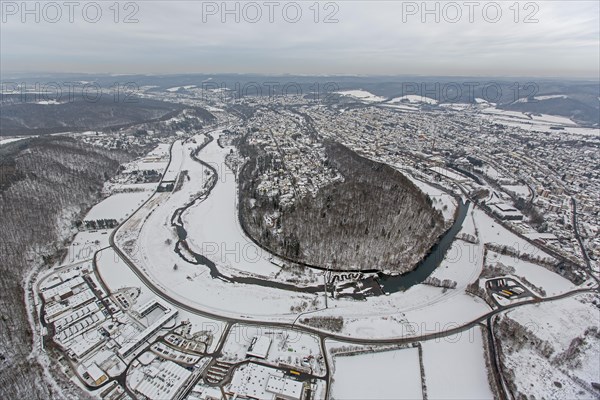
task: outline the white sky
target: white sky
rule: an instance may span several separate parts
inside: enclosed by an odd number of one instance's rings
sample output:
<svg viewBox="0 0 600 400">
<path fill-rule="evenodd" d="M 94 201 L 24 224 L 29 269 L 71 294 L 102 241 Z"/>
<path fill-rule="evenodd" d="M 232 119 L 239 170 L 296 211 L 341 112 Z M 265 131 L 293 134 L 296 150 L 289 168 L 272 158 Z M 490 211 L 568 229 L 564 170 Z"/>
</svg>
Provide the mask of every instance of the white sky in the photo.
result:
<svg viewBox="0 0 600 400">
<path fill-rule="evenodd" d="M 333 6 L 325 10 L 325 1 L 320 2 L 320 23 L 314 23 L 313 1 L 296 1 L 302 10 L 300 21 L 292 24 L 284 19 L 283 7 L 288 4 L 288 18 L 294 18 L 294 2 L 278 1 L 274 11 L 274 22 L 269 22 L 269 9 L 263 0 L 255 2 L 263 13 L 257 24 L 248 21 L 255 16 L 255 8 L 247 6 L 245 15 L 242 10 L 245 2 L 238 2 L 240 22 L 236 23 L 233 15 L 222 15 L 222 2 L 144 0 L 136 2 L 138 23 L 113 23 L 112 1 L 97 1 L 103 12 L 98 23 L 87 22 L 83 17 L 83 6 L 88 4 L 88 17 L 94 18 L 94 6 L 81 0 L 73 13 L 74 23 L 69 22 L 68 7 L 57 1 L 63 16 L 55 23 L 48 22 L 55 16 L 56 9 L 39 2 L 40 23 L 34 22 L 35 14 L 24 15 L 21 2 L 1 0 L 2 22 L 0 26 L 0 67 L 2 72 L 174 73 L 209 73 L 228 72 L 310 74 L 384 74 L 531 76 L 598 77 L 600 72 L 600 10 L 598 1 L 537 1 L 536 23 L 523 23 L 524 18 L 536 9 L 532 5 L 525 9 L 525 2 L 520 2 L 519 23 L 514 23 L 513 1 L 497 1 L 503 13 L 498 23 L 484 20 L 483 8 L 487 1 L 479 2 L 473 13 L 474 23 L 469 22 L 469 9 L 462 0 L 456 2 L 463 13 L 458 23 L 447 22 L 455 16 L 455 9 L 444 8 L 448 2 L 427 1 L 427 7 L 439 7 L 441 21 L 436 23 L 432 14 L 425 23 L 421 21 L 422 2 L 382 1 L 337 1 L 336 23 L 323 23 L 323 19 Z M 207 6 L 218 8 L 216 15 L 202 15 Z M 419 8 L 414 15 L 403 15 L 403 10 L 414 6 Z M 132 7 L 125 11 L 122 1 L 119 19 L 123 20 Z M 488 18 L 494 18 L 494 5 L 488 5 Z M 231 1 L 227 7 L 236 7 Z"/>
</svg>

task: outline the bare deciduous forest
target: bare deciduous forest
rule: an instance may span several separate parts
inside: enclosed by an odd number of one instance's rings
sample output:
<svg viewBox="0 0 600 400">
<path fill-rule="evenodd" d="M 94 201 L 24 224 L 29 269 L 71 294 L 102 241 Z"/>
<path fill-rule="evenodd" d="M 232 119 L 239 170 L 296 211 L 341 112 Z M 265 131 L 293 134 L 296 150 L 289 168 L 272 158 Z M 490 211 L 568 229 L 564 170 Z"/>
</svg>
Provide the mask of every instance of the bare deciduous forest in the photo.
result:
<svg viewBox="0 0 600 400">
<path fill-rule="evenodd" d="M 97 201 L 104 181 L 116 173 L 120 163 L 133 158 L 128 153 L 82 145 L 78 140 L 62 137 L 42 137 L 8 144 L 0 148 L 0 218 L 2 226 L 0 235 L 0 397 L 6 399 L 46 399 L 58 397 L 44 380 L 42 369 L 34 358 L 29 358 L 32 348 L 32 336 L 24 303 L 23 281 L 26 274 L 36 265 L 49 264 L 57 260 L 61 247 L 73 232 L 73 222 L 81 218 L 86 210 Z M 73 393 L 74 398 L 85 398 L 84 394 L 68 381 L 57 381 L 61 387 L 68 387 L 65 393 Z M 59 379 L 60 374 L 55 374 L 52 379 Z"/>
<path fill-rule="evenodd" d="M 389 166 L 366 159 L 338 143 L 326 142 L 328 160 L 345 178 L 344 182 L 331 184 L 320 190 L 315 198 L 308 196 L 298 200 L 292 207 L 280 208 L 276 197 L 272 198 L 258 193 L 259 174 L 267 157 L 256 156 L 261 151 L 241 143 L 241 150 L 251 158 L 240 175 L 240 220 L 247 233 L 270 251 L 296 261 L 322 267 L 330 264 L 333 269 L 350 270 L 385 270 L 394 273 L 402 273 L 412 270 L 419 261 L 432 247 L 444 230 L 443 216 L 432 205 L 429 197 L 423 193 L 403 175 Z M 264 216 L 279 213 L 280 217 L 275 229 L 267 227 Z"/>
</svg>

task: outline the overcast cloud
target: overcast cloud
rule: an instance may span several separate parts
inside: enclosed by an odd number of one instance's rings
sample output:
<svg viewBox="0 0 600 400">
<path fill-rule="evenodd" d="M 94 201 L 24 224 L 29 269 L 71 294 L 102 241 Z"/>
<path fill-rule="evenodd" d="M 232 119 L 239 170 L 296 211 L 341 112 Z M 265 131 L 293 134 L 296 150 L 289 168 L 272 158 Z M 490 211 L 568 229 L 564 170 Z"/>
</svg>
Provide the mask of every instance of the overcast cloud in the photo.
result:
<svg viewBox="0 0 600 400">
<path fill-rule="evenodd" d="M 315 22 L 314 1 L 297 2 L 303 13 L 296 23 L 285 21 L 294 19 L 296 8 L 284 0 L 274 7 L 273 22 L 269 22 L 269 6 L 260 0 L 244 9 L 245 1 L 238 4 L 240 22 L 236 24 L 234 14 L 223 15 L 223 2 L 177 1 L 137 1 L 136 23 L 122 23 L 125 16 L 136 9 L 122 2 L 117 24 L 113 20 L 112 1 L 98 1 L 103 13 L 96 24 L 86 21 L 83 15 L 83 6 L 92 2 L 83 1 L 74 9 L 73 22 L 69 22 L 68 8 L 58 1 L 63 16 L 55 23 L 48 21 L 56 17 L 55 9 L 42 2 L 38 6 L 40 22 L 35 22 L 36 14 L 25 14 L 20 2 L 2 1 L 2 20 L 0 36 L 1 54 L 0 67 L 4 72 L 170 73 L 215 73 L 219 72 L 313 74 L 386 74 L 541 76 L 598 77 L 600 66 L 600 1 L 536 1 L 526 7 L 522 1 L 517 23 L 511 2 L 498 2 L 503 14 L 496 23 L 487 22 L 495 18 L 495 6 L 489 6 L 484 16 L 483 6 L 489 2 L 479 2 L 472 14 L 474 22 L 469 22 L 468 7 L 462 2 L 456 2 L 462 13 L 459 23 L 448 22 L 456 18 L 456 8 L 445 6 L 448 2 L 439 2 L 440 22 L 436 23 L 432 14 L 427 15 L 427 22 L 422 22 L 422 2 L 378 1 L 338 1 L 326 7 L 324 2 L 319 3 L 319 22 Z M 324 23 L 323 18 L 335 10 L 334 23 Z M 96 5 L 87 7 L 89 20 L 93 19 Z M 524 19 L 532 13 L 537 22 L 525 23 Z M 256 18 L 256 3 L 263 15 Z M 428 1 L 427 6 L 432 10 L 437 3 Z M 226 7 L 233 9 L 236 3 L 230 2 Z M 282 10 L 287 4 L 287 14 Z"/>
</svg>

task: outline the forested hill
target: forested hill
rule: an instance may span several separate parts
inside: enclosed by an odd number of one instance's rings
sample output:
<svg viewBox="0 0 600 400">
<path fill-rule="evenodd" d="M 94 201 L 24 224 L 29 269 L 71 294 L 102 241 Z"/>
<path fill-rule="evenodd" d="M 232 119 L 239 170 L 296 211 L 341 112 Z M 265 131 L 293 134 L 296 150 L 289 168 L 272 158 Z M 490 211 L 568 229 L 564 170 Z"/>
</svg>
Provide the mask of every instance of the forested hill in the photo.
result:
<svg viewBox="0 0 600 400">
<path fill-rule="evenodd" d="M 117 172 L 120 163 L 133 157 L 122 151 L 110 151 L 83 144 L 74 139 L 59 137 L 41 137 L 8 144 L 0 147 L 0 387 L 0 399 L 45 399 L 56 398 L 49 385 L 44 382 L 40 367 L 35 360 L 28 360 L 32 345 L 30 328 L 27 320 L 22 283 L 25 275 L 35 263 L 41 263 L 55 254 L 69 234 L 70 223 L 98 199 L 104 181 Z M 77 398 L 86 398 L 70 382 L 58 382 L 62 386 L 68 385 Z"/>
<path fill-rule="evenodd" d="M 146 99 L 136 99 L 130 102 L 117 102 L 110 98 L 105 97 L 96 102 L 86 101 L 79 98 L 74 101 L 52 104 L 43 104 L 27 102 L 12 103 L 4 94 L 2 104 L 0 104 L 0 126 L 2 126 L 2 134 L 6 136 L 17 135 L 41 135 L 62 132 L 73 132 L 111 128 L 125 127 L 145 122 L 171 118 L 181 111 L 182 107 L 176 104 Z M 202 109 L 205 119 L 213 116 L 206 111 Z"/>
<path fill-rule="evenodd" d="M 267 196 L 259 194 L 257 188 L 259 182 L 253 166 L 255 159 L 251 159 L 240 176 L 240 216 L 245 231 L 259 243 L 273 252 L 295 261 L 320 267 L 331 265 L 334 270 L 381 270 L 396 274 L 408 272 L 425 256 L 444 231 L 444 221 L 442 215 L 432 206 L 431 199 L 402 174 L 389 166 L 366 159 L 339 143 L 325 142 L 328 160 L 344 177 L 344 182 L 330 184 L 320 189 L 315 197 L 308 196 L 297 201 L 292 208 L 281 209 Z M 267 227 L 263 216 L 280 212 L 280 234 Z"/>
</svg>

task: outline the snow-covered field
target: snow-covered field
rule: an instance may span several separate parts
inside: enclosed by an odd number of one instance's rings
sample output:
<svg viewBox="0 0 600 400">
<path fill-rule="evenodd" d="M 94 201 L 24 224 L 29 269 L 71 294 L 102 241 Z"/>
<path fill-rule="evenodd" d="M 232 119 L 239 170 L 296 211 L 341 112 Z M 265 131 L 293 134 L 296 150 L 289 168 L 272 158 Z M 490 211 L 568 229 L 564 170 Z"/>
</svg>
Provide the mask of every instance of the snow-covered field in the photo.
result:
<svg viewBox="0 0 600 400">
<path fill-rule="evenodd" d="M 173 87 L 166 89 L 166 91 L 171 92 L 176 92 L 181 89 L 187 89 L 185 90 L 191 89 L 196 87 L 196 85 L 187 85 L 185 86 L 181 86 Z"/>
<path fill-rule="evenodd" d="M 456 289 L 451 289 L 450 292 L 462 292 L 472 282 L 476 280 L 482 271 L 483 264 L 484 247 L 480 239 L 477 243 L 471 243 L 464 240 L 455 240 L 451 245 L 446 254 L 444 259 L 432 274 L 431 276 L 443 280 L 448 279 L 457 283 Z M 461 229 L 457 236 L 466 235 L 470 235 L 477 240 L 477 235 L 474 223 L 472 211 L 474 206 L 470 204 Z"/>
<path fill-rule="evenodd" d="M 464 400 L 471 399 L 475 400 L 490 399 L 494 397 L 490 388 L 487 376 L 481 327 L 476 327 L 454 335 L 439 339 L 422 342 L 423 356 L 428 399 L 459 399 Z"/>
<path fill-rule="evenodd" d="M 329 309 L 311 315 L 343 315 L 345 320 L 344 326 L 340 334 L 349 337 L 355 337 L 379 339 L 390 338 L 406 338 L 429 334 L 444 332 L 475 320 L 490 311 L 489 306 L 482 300 L 466 294 L 460 290 L 446 290 L 426 285 L 416 285 L 406 291 L 369 299 L 365 302 L 340 301 L 335 303 L 329 302 Z"/>
<path fill-rule="evenodd" d="M 474 212 L 475 222 L 482 242 L 486 243 L 490 243 L 502 246 L 508 246 L 513 248 L 522 254 L 526 254 L 544 259 L 552 259 L 552 257 L 541 250 L 537 247 L 522 239 L 506 229 L 490 217 L 485 214 L 486 213 L 477 207 Z"/>
<path fill-rule="evenodd" d="M 238 221 L 237 212 L 237 185 L 234 174 L 224 163 L 224 157 L 231 150 L 227 147 L 223 148 L 219 147 L 215 140 L 209 144 L 200 152 L 199 156 L 202 160 L 215 167 L 219 176 L 219 180 L 208 198 L 201 203 L 190 208 L 182 215 L 188 234 L 188 242 L 192 250 L 205 255 L 210 259 L 220 265 L 241 271 L 248 272 L 263 276 L 272 276 L 281 269 L 269 261 L 271 255 L 257 246 L 244 234 Z M 196 168 L 204 169 L 200 164 L 196 163 Z"/>
<path fill-rule="evenodd" d="M 573 283 L 559 275 L 539 265 L 526 261 L 507 255 L 503 255 L 490 251 L 487 254 L 487 264 L 499 262 L 507 266 L 515 267 L 515 276 L 520 277 L 524 277 L 535 286 L 543 288 L 546 292 L 547 296 L 552 296 L 560 294 L 576 288 Z"/>
<path fill-rule="evenodd" d="M 417 95 L 404 95 L 406 96 L 397 97 L 392 99 L 387 103 L 401 103 L 405 102 L 412 103 L 421 103 L 434 104 L 438 104 L 438 101 L 434 99 L 428 97 Z"/>
<path fill-rule="evenodd" d="M 457 111 L 462 111 L 477 107 L 472 104 L 468 103 L 442 103 L 444 104 L 440 104 L 440 107 Z"/>
<path fill-rule="evenodd" d="M 483 248 L 482 244 L 473 244 L 465 241 L 455 240 L 452 244 L 445 258 L 437 269 L 433 272 L 432 276 L 442 280 L 449 279 L 458 283 L 457 290 L 465 289 L 467 285 L 477 279 L 482 270 Z"/>
<path fill-rule="evenodd" d="M 385 100 L 385 98 L 380 96 L 375 95 L 367 91 L 363 90 L 349 90 L 345 91 L 336 92 L 342 95 L 352 97 L 367 102 L 380 102 Z"/>
<path fill-rule="evenodd" d="M 470 235 L 475 237 L 478 235 L 478 231 L 476 228 L 474 217 L 474 205 L 475 204 L 471 203 L 468 208 L 467 213 L 463 222 L 461 230 L 458 234 L 465 234 Z"/>
<path fill-rule="evenodd" d="M 498 109 L 494 107 L 483 109 L 482 113 L 496 116 L 501 119 L 503 118 L 510 119 L 536 122 L 542 124 L 567 125 L 574 126 L 577 124 L 565 117 L 544 114 L 538 115 L 530 114 L 526 114 L 522 112 L 517 111 L 513 111 Z"/>
<path fill-rule="evenodd" d="M 140 192 L 130 192 L 113 194 L 94 206 L 88 213 L 84 220 L 114 219 L 120 222 L 133 212 L 140 206 L 152 195 L 153 191 L 142 191 Z"/>
<path fill-rule="evenodd" d="M 36 136 L 28 136 L 24 137 L 16 137 L 10 138 L 0 139 L 0 145 L 2 145 L 18 141 L 28 138 L 34 137 Z"/>
<path fill-rule="evenodd" d="M 436 166 L 429 169 L 433 172 L 441 175 L 456 181 L 466 181 L 468 178 L 446 168 Z"/>
<path fill-rule="evenodd" d="M 600 377 L 600 338 L 597 333 L 600 329 L 598 302 L 598 295 L 582 295 L 548 303 L 519 307 L 508 312 L 504 318 L 508 318 L 527 328 L 526 339 L 510 337 L 502 339 L 502 348 L 505 355 L 505 369 L 512 372 L 514 384 L 519 392 L 531 398 L 564 399 L 587 399 L 598 398 L 598 392 L 591 387 L 591 382 L 598 382 Z"/>
<path fill-rule="evenodd" d="M 68 252 L 64 260 L 65 264 L 70 263 L 74 263 L 79 261 L 88 260 L 92 258 L 95 252 L 109 245 L 109 236 L 112 230 L 100 230 L 96 231 L 81 231 L 75 236 L 68 248 Z"/>
<path fill-rule="evenodd" d="M 331 389 L 331 400 L 386 400 L 409 399 L 423 399 L 418 348 L 403 349 L 353 355 L 340 355 L 334 357 L 334 366 L 333 383 Z"/>
<path fill-rule="evenodd" d="M 50 100 L 42 100 L 34 103 L 34 104 L 43 105 L 58 105 L 62 104 L 62 103 L 54 99 Z"/>
<path fill-rule="evenodd" d="M 515 111 L 501 110 L 494 107 L 490 107 L 482 110 L 480 115 L 484 118 L 488 119 L 496 123 L 514 127 L 518 127 L 527 130 L 555 133 L 560 132 L 561 135 L 569 134 L 589 136 L 600 136 L 600 128 L 587 128 L 579 126 L 576 123 L 565 117 L 544 114 L 540 115 L 527 115 L 523 113 Z M 549 128 L 558 126 L 564 128 L 559 131 Z"/>
<path fill-rule="evenodd" d="M 177 140 L 173 145 L 171 153 L 171 162 L 168 169 L 164 174 L 163 179 L 165 181 L 175 181 L 179 173 L 182 169 L 182 164 L 185 157 L 184 152 L 185 150 L 181 140 Z"/>
</svg>

